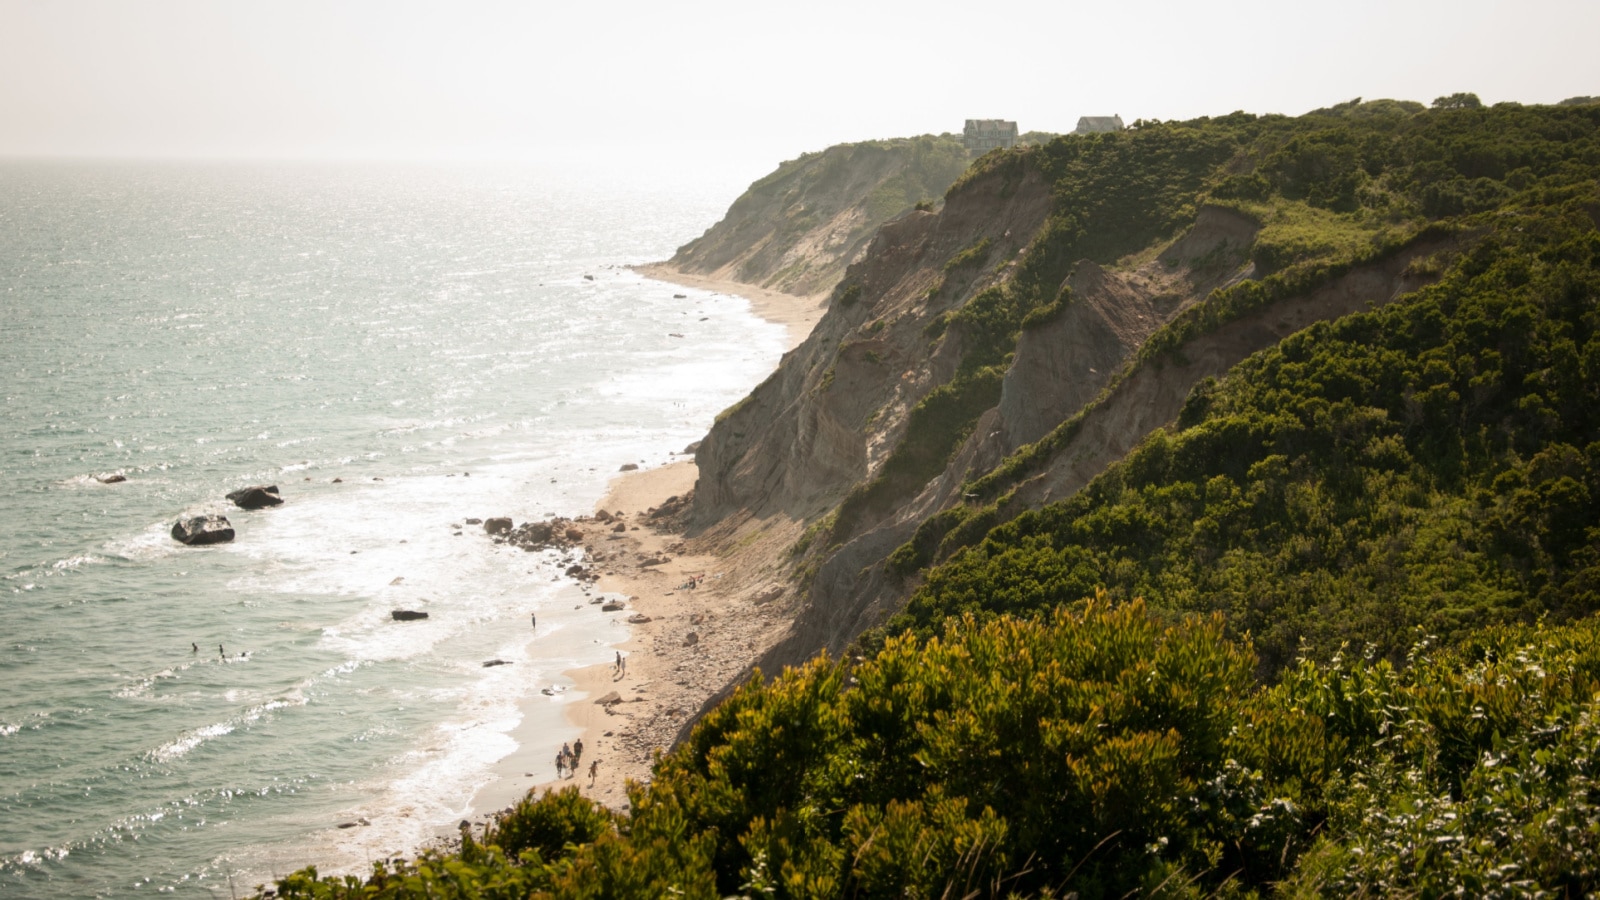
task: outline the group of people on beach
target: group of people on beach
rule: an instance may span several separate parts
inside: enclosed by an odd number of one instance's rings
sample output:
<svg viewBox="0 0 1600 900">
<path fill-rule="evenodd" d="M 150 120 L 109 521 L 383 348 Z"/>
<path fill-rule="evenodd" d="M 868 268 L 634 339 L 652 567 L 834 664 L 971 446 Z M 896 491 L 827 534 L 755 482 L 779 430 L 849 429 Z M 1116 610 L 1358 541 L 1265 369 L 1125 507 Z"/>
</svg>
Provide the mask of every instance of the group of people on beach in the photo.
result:
<svg viewBox="0 0 1600 900">
<path fill-rule="evenodd" d="M 556 767 L 558 778 L 565 777 L 576 777 L 579 769 L 583 747 L 581 737 L 569 745 L 564 743 L 556 758 Z M 598 773 L 599 759 L 592 761 L 589 767 L 590 787 L 594 785 Z"/>
<path fill-rule="evenodd" d="M 690 575 L 688 581 L 677 586 L 674 590 L 691 590 L 697 588 L 700 583 L 704 581 L 707 577 L 705 573 Z"/>
</svg>

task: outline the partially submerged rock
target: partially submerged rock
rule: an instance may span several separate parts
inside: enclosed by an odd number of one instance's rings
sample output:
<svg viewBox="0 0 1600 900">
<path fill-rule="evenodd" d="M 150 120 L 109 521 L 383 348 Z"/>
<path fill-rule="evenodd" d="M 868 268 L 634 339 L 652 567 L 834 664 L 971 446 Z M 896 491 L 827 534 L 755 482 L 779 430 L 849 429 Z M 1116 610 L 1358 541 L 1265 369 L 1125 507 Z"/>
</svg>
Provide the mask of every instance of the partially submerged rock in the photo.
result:
<svg viewBox="0 0 1600 900">
<path fill-rule="evenodd" d="M 482 667 L 486 668 L 513 664 L 509 661 L 498 659 L 492 659 L 482 663 Z"/>
<path fill-rule="evenodd" d="M 491 517 L 483 522 L 484 529 L 489 535 L 508 534 L 513 531 L 513 520 L 509 517 Z"/>
<path fill-rule="evenodd" d="M 241 509 L 254 510 L 279 505 L 284 502 L 276 485 L 253 485 L 228 493 L 225 498 Z"/>
<path fill-rule="evenodd" d="M 121 483 L 127 481 L 126 477 L 119 473 L 110 473 L 96 476 L 96 480 L 103 484 L 112 484 Z"/>
<path fill-rule="evenodd" d="M 235 533 L 229 521 L 222 515 L 210 514 L 180 520 L 171 528 L 171 536 L 183 544 L 195 546 L 227 542 L 234 539 Z"/>
<path fill-rule="evenodd" d="M 408 621 L 421 620 L 429 618 L 428 612 L 407 610 L 395 610 L 391 612 L 392 619 L 398 621 Z"/>
</svg>

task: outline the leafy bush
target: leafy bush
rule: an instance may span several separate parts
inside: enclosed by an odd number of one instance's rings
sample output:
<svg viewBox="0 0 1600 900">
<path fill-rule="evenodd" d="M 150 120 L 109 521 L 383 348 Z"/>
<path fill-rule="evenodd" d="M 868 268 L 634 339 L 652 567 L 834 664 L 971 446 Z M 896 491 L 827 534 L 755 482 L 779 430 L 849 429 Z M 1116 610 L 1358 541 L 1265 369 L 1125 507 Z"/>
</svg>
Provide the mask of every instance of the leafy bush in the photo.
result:
<svg viewBox="0 0 1600 900">
<path fill-rule="evenodd" d="M 1191 400 L 1176 431 L 1155 433 L 1123 461 L 1067 501 L 1019 516 L 929 575 L 899 623 L 932 635 L 947 615 L 1042 612 L 1102 585 L 1116 598 L 1144 597 L 1160 609 L 1224 612 L 1234 633 L 1253 633 L 1270 672 L 1291 662 L 1305 639 L 1324 656 L 1344 642 L 1373 643 L 1389 659 L 1403 653 L 1418 625 L 1451 641 L 1489 624 L 1586 615 L 1600 606 L 1600 437 L 1600 243 L 1583 193 L 1564 204 L 1532 214 L 1459 256 L 1439 282 L 1404 302 L 1308 329 L 1249 359 Z"/>
<path fill-rule="evenodd" d="M 528 800 L 458 854 L 432 853 L 398 866 L 377 865 L 369 878 L 321 878 L 307 869 L 278 882 L 283 897 L 905 897 L 1077 895 L 1082 898 L 1427 894 L 1583 895 L 1600 887 L 1600 832 L 1593 828 L 1600 735 L 1600 623 L 1484 630 L 1454 650 L 1421 640 L 1399 666 L 1368 653 L 1295 663 L 1276 686 L 1254 685 L 1249 643 L 1228 640 L 1218 616 L 1164 622 L 1138 603 L 1114 604 L 1102 597 L 1039 619 L 955 620 L 926 643 L 901 635 L 854 669 L 821 659 L 768 683 L 756 677 L 703 720 L 684 744 L 658 763 L 651 786 L 630 788 L 631 811 L 550 861 L 531 848 L 512 861 L 493 840 L 542 821 L 573 835 L 611 816 L 568 792 Z"/>
</svg>

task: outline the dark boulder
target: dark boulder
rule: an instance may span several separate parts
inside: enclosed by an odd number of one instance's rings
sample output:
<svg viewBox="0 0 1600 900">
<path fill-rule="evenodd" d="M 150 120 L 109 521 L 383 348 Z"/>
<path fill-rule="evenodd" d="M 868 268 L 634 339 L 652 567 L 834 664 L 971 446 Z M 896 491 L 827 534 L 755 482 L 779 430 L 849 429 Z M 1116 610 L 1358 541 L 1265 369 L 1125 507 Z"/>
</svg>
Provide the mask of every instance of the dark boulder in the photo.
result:
<svg viewBox="0 0 1600 900">
<path fill-rule="evenodd" d="M 237 507 L 248 510 L 254 510 L 278 505 L 283 502 L 276 485 L 254 485 L 228 493 L 225 498 L 234 503 Z"/>
<path fill-rule="evenodd" d="M 214 514 L 188 518 L 175 522 L 170 535 L 181 543 L 194 546 L 228 542 L 234 539 L 235 533 L 228 520 L 223 516 Z"/>
<path fill-rule="evenodd" d="M 114 484 L 126 482 L 127 478 L 123 475 L 119 473 L 113 473 L 96 476 L 96 480 L 103 484 Z"/>
<path fill-rule="evenodd" d="M 421 620 L 429 618 L 428 612 L 405 610 L 395 610 L 391 612 L 392 618 L 397 621 L 406 621 Z"/>
<path fill-rule="evenodd" d="M 499 659 L 492 659 L 481 663 L 483 668 L 494 667 L 506 665 L 511 665 L 510 661 Z"/>
<path fill-rule="evenodd" d="M 513 520 L 509 517 L 491 517 L 483 522 L 484 530 L 491 535 L 507 533 L 513 531 Z"/>
</svg>

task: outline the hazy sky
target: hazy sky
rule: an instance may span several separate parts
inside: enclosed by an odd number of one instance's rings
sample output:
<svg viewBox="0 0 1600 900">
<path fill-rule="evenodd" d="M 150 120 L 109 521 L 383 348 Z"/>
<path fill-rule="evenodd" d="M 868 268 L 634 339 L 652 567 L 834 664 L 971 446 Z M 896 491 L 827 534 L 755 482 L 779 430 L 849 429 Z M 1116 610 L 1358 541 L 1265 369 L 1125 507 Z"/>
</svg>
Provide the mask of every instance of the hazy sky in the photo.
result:
<svg viewBox="0 0 1600 900">
<path fill-rule="evenodd" d="M 1278 0 L 1151 2 L 868 0 L 623 2 L 472 0 L 0 0 L 0 156 L 335 158 L 506 158 L 677 161 L 764 171 L 777 161 L 840 141 L 959 130 L 965 117 L 1016 118 L 1023 130 L 1067 131 L 1086 113 L 1169 119 L 1244 110 L 1296 114 L 1358 96 L 1430 100 L 1444 93 L 1473 90 L 1485 101 L 1553 102 L 1576 94 L 1600 95 L 1600 0 L 1365 0 L 1320 4 Z"/>
</svg>

